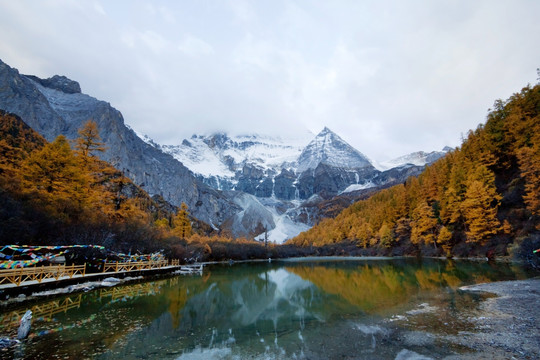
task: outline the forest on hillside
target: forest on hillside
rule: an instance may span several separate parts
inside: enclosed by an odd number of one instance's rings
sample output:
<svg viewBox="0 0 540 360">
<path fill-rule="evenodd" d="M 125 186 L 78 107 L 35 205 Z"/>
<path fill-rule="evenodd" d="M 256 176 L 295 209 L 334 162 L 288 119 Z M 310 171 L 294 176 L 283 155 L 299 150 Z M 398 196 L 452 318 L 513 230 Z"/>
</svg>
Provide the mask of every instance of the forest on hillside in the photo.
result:
<svg viewBox="0 0 540 360">
<path fill-rule="evenodd" d="M 114 242 L 116 246 L 122 247 L 121 243 L 128 240 L 155 236 L 143 226 L 151 220 L 166 216 L 173 210 L 153 200 L 119 171 L 98 158 L 96 154 L 104 150 L 95 122 L 89 121 L 79 132 L 79 138 L 72 142 L 60 135 L 50 144 L 15 115 L 0 111 L 0 190 L 2 194 L 0 208 L 0 240 L 2 244 L 13 243 L 38 245 L 52 243 L 59 245 L 78 243 L 99 243 Z"/>
<path fill-rule="evenodd" d="M 161 251 L 168 257 L 189 261 L 262 258 L 283 256 L 278 247 L 270 246 L 246 239 L 234 239 L 224 234 L 218 234 L 208 225 L 191 216 L 185 203 L 179 208 L 169 204 L 158 196 L 151 197 L 118 170 L 98 158 L 98 154 L 104 150 L 96 123 L 90 120 L 79 130 L 79 137 L 72 142 L 61 135 L 49 143 L 17 116 L 0 110 L 0 245 L 61 245 L 88 244 L 105 246 L 109 250 L 130 253 L 145 253 Z"/>
<path fill-rule="evenodd" d="M 390 255 L 419 254 L 431 256 L 480 256 L 527 255 L 540 246 L 540 85 L 526 87 L 505 101 L 498 100 L 488 114 L 486 122 L 468 134 L 461 146 L 430 166 L 419 176 L 409 178 L 407 182 L 379 192 L 367 199 L 355 203 L 343 211 L 335 219 L 325 219 L 308 231 L 301 234 L 291 240 L 290 244 L 305 247 L 328 247 L 333 251 L 369 255 Z"/>
</svg>

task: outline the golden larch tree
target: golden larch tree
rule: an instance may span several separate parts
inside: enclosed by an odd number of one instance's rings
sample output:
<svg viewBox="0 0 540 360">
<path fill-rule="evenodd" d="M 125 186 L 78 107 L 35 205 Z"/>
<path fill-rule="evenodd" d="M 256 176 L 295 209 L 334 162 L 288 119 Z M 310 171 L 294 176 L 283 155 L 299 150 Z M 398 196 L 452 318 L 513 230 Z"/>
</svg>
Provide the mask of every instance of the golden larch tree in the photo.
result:
<svg viewBox="0 0 540 360">
<path fill-rule="evenodd" d="M 79 137 L 75 141 L 75 148 L 78 153 L 81 157 L 84 164 L 88 163 L 90 157 L 95 156 L 95 152 L 101 152 L 105 151 L 105 147 L 102 141 L 100 136 L 98 127 L 96 122 L 92 120 L 88 120 L 78 131 Z"/>
<path fill-rule="evenodd" d="M 444 251 L 446 256 L 449 257 L 451 256 L 452 242 L 451 244 L 452 237 L 452 233 L 446 226 L 442 226 L 439 232 L 437 239 L 437 243 L 439 243 Z"/>
<path fill-rule="evenodd" d="M 437 218 L 434 216 L 433 209 L 426 201 L 423 201 L 414 209 L 411 224 L 411 243 L 417 244 L 422 241 L 426 244 L 433 243 L 436 248 L 435 234 L 437 223 Z"/>
<path fill-rule="evenodd" d="M 188 239 L 192 234 L 192 228 L 188 212 L 188 208 L 186 204 L 182 203 L 180 209 L 176 215 L 173 219 L 173 234 L 178 236 L 182 239 Z"/>
<path fill-rule="evenodd" d="M 42 149 L 34 152 L 22 163 L 23 183 L 27 193 L 35 195 L 35 201 L 42 204 L 52 213 L 57 215 L 80 212 L 86 205 L 88 197 L 89 178 L 85 172 L 80 169 L 79 164 L 71 149 L 68 140 L 61 134 L 51 143 L 46 144 Z"/>
<path fill-rule="evenodd" d="M 461 209 L 464 215 L 466 222 L 466 229 L 467 241 L 472 242 L 485 243 L 489 238 L 500 230 L 500 223 L 497 217 L 497 212 L 501 197 L 497 192 L 494 183 L 494 174 L 485 166 L 481 165 L 477 169 L 469 178 L 467 182 L 467 189 L 465 195 L 465 199 L 461 205 Z"/>
</svg>

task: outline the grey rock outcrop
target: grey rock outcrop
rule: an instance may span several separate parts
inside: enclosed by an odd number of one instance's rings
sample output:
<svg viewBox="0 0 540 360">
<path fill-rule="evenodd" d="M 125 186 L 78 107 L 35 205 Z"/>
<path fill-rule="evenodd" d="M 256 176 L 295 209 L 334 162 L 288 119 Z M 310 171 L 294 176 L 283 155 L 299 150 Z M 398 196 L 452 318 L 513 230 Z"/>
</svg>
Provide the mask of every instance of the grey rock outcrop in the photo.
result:
<svg viewBox="0 0 540 360">
<path fill-rule="evenodd" d="M 295 185 L 296 179 L 296 175 L 292 170 L 282 169 L 281 173 L 274 178 L 274 190 L 275 196 L 279 199 L 289 200 L 293 200 L 299 198 L 299 194 Z"/>
<path fill-rule="evenodd" d="M 58 90 L 63 92 L 69 94 L 81 93 L 81 89 L 79 83 L 68 78 L 64 76 L 56 75 L 50 78 L 46 79 L 41 79 L 35 76 L 31 75 L 24 75 L 27 77 L 43 86 L 47 88 Z"/>
</svg>

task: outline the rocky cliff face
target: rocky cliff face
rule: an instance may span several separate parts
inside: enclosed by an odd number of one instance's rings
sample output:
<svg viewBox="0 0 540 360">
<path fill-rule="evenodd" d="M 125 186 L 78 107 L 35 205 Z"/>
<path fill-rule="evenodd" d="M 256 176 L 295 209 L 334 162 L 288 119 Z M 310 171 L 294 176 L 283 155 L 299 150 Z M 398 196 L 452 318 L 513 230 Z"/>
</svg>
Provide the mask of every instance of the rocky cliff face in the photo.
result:
<svg viewBox="0 0 540 360">
<path fill-rule="evenodd" d="M 239 207 L 228 199 L 221 193 L 197 180 L 189 170 L 171 156 L 142 141 L 134 132 L 125 125 L 122 114 L 107 103 L 81 93 L 79 84 L 62 76 L 55 76 L 49 79 L 40 79 L 34 76 L 20 75 L 17 70 L 0 61 L 0 108 L 18 115 L 30 126 L 50 141 L 60 134 L 72 139 L 77 137 L 77 131 L 88 119 L 93 119 L 98 125 L 102 139 L 108 148 L 101 157 L 122 171 L 151 195 L 161 195 L 168 201 L 176 205 L 186 202 L 194 216 L 204 221 L 217 226 L 240 211 Z"/>
</svg>

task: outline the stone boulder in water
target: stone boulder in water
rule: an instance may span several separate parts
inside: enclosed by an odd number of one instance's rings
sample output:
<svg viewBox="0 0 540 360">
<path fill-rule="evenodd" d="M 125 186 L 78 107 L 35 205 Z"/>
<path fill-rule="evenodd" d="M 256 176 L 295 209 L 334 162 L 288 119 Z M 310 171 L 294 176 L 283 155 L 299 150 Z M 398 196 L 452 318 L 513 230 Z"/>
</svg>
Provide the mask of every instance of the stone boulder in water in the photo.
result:
<svg viewBox="0 0 540 360">
<path fill-rule="evenodd" d="M 28 335 L 30 331 L 32 319 L 32 312 L 31 310 L 27 310 L 23 317 L 21 318 L 20 325 L 18 331 L 17 339 L 21 340 L 27 338 Z"/>
</svg>

